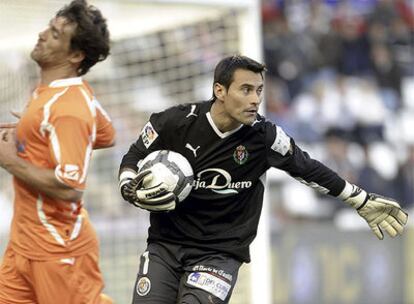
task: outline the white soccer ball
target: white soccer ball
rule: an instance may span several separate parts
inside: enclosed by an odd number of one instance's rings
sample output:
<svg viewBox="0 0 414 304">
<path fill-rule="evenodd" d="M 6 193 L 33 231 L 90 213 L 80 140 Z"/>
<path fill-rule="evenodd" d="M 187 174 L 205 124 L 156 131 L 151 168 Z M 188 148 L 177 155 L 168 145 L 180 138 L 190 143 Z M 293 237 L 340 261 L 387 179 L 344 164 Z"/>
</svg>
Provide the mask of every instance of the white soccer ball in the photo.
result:
<svg viewBox="0 0 414 304">
<path fill-rule="evenodd" d="M 144 188 L 148 188 L 156 186 L 163 182 L 168 186 L 168 190 L 173 192 L 176 196 L 179 202 L 183 201 L 191 192 L 193 180 L 194 180 L 192 167 L 187 159 L 182 155 L 176 152 L 167 150 L 159 150 L 151 153 L 138 163 L 138 171 L 140 172 L 147 169 L 151 169 L 153 176 L 152 180 L 144 178 L 143 184 Z"/>
</svg>

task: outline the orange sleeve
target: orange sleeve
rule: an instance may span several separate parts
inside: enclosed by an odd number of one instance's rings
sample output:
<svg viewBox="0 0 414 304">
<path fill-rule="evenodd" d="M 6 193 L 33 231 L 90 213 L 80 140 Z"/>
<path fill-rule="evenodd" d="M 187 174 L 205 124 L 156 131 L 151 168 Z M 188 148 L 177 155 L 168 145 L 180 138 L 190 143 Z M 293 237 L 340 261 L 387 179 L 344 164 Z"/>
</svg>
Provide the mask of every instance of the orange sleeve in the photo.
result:
<svg viewBox="0 0 414 304">
<path fill-rule="evenodd" d="M 99 103 L 95 98 L 94 101 L 96 108 L 96 126 L 97 124 L 96 133 L 96 138 L 93 148 L 101 148 L 110 147 L 114 145 L 115 141 L 115 130 L 111 121 L 111 120 L 106 112 Z"/>
<path fill-rule="evenodd" d="M 91 128 L 84 120 L 71 116 L 61 116 L 52 121 L 53 131 L 49 133 L 49 146 L 50 152 L 55 163 L 55 174 L 58 179 L 65 184 L 75 189 L 82 190 L 85 188 L 86 175 L 92 150 L 91 133 Z"/>
</svg>

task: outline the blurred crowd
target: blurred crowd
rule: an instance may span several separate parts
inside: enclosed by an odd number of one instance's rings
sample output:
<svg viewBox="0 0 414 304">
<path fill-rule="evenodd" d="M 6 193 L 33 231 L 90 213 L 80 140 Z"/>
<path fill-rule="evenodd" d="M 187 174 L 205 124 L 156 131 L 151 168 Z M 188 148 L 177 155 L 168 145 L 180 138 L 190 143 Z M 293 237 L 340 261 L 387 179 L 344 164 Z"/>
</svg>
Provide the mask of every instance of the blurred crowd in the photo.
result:
<svg viewBox="0 0 414 304">
<path fill-rule="evenodd" d="M 349 180 L 372 192 L 376 192 L 399 199 L 404 207 L 414 209 L 414 3 L 408 0 L 262 0 L 263 32 L 263 49 L 268 70 L 266 80 L 266 105 L 267 117 L 283 127 L 298 143 L 302 148 Z M 137 215 L 120 199 L 115 182 L 121 157 L 136 138 L 141 127 L 146 123 L 149 113 L 179 102 L 189 102 L 210 98 L 212 69 L 219 58 L 239 51 L 238 23 L 232 11 L 214 19 L 146 34 L 114 41 L 110 58 L 91 73 L 89 80 L 98 94 L 98 98 L 112 116 L 119 138 L 115 148 L 96 152 L 91 168 L 85 200 L 88 204 L 88 209 L 94 217 L 119 218 Z M 272 207 L 277 218 L 322 218 L 337 220 L 346 209 L 340 201 L 321 196 L 281 172 L 275 177 L 270 174 Z M 2 68 L 0 115 L 2 121 L 10 118 L 8 111 L 12 108 L 17 109 L 36 82 L 36 68 L 25 53 L 6 60 L 8 69 Z M 0 203 L 3 212 L 0 223 L 7 228 L 12 209 L 12 192 L 8 175 L 0 171 Z"/>
<path fill-rule="evenodd" d="M 403 0 L 285 0 L 267 0 L 262 2 L 264 56 L 268 70 L 266 82 L 267 116 L 286 130 L 303 148 L 351 182 L 359 185 L 370 192 L 375 192 L 398 199 L 405 208 L 413 209 L 414 203 L 414 2 Z M 340 202 L 326 202 L 326 198 L 304 194 L 304 203 L 298 203 L 295 197 L 302 197 L 300 192 L 307 191 L 284 182 L 286 195 L 282 195 L 284 211 L 290 216 L 337 219 L 343 210 Z"/>
</svg>

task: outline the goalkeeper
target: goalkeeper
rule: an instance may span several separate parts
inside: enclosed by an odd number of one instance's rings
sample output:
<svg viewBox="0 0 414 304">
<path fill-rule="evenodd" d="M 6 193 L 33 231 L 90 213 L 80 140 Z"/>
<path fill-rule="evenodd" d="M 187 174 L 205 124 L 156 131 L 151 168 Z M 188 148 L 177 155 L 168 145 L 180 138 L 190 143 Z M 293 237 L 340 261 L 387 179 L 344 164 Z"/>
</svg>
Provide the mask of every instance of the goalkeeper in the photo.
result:
<svg viewBox="0 0 414 304">
<path fill-rule="evenodd" d="M 285 171 L 293 177 L 322 193 L 337 197 L 355 209 L 367 223 L 378 239 L 384 239 L 384 232 L 394 237 L 403 233 L 408 217 L 395 200 L 370 193 L 346 181 L 324 165 L 311 157 L 297 146 L 294 140 L 279 127 L 257 113 L 262 99 L 264 66 L 248 57 L 232 56 L 221 60 L 215 68 L 212 100 L 177 106 L 152 115 L 137 140 L 123 157 L 119 177 L 120 190 L 124 199 L 135 206 L 151 211 L 147 250 L 142 254 L 133 296 L 133 304 L 144 303 L 172 304 L 177 303 L 228 303 L 236 282 L 239 268 L 243 262 L 250 262 L 249 247 L 256 235 L 263 200 L 265 172 L 272 167 Z M 162 149 L 176 151 L 186 157 L 192 165 L 195 180 L 191 194 L 183 201 L 178 204 L 173 193 L 168 192 L 162 184 L 150 189 L 144 189 L 141 182 L 153 174 L 150 170 L 137 173 L 137 163 L 150 153 Z"/>
</svg>

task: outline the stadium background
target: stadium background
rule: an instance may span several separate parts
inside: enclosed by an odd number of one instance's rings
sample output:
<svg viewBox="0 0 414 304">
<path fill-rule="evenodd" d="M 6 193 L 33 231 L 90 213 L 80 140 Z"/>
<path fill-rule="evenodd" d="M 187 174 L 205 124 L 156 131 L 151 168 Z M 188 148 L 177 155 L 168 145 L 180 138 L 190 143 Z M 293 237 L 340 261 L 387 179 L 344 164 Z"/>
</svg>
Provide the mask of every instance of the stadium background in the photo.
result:
<svg viewBox="0 0 414 304">
<path fill-rule="evenodd" d="M 263 58 L 268 66 L 265 110 L 269 118 L 282 126 L 306 150 L 348 179 L 371 191 L 399 198 L 411 213 L 414 202 L 414 35 L 413 3 L 403 0 L 351 0 L 345 1 L 267 0 L 260 3 L 254 0 L 227 1 L 203 0 L 112 1 L 97 0 L 89 2 L 98 6 L 107 17 L 112 36 L 112 55 L 104 62 L 93 68 L 86 78 L 92 84 L 100 101 L 112 117 L 118 135 L 116 147 L 105 151 L 96 151 L 91 165 L 85 201 L 101 240 L 101 265 L 106 281 L 106 291 L 119 303 L 129 303 L 138 263 L 138 255 L 144 248 L 149 215 L 126 204 L 118 196 L 116 178 L 119 161 L 131 142 L 135 140 L 150 113 L 181 102 L 208 99 L 211 95 L 212 71 L 218 60 L 225 55 L 243 53 L 258 59 Z M 261 221 L 265 223 L 260 238 L 268 252 L 254 249 L 254 263 L 243 267 L 231 304 L 265 303 L 269 300 L 259 300 L 257 290 L 271 291 L 271 303 L 382 303 L 387 304 L 414 303 L 414 236 L 411 229 L 401 238 L 378 242 L 353 211 L 343 207 L 341 202 L 320 196 L 283 173 L 271 170 L 268 176 L 267 205 Z M 0 5 L 0 122 L 13 121 L 9 109 L 21 110 L 37 80 L 37 68 L 28 58 L 39 33 L 65 1 L 51 0 L 1 0 Z M 0 170 L 0 252 L 4 252 L 12 211 L 11 178 Z M 269 264 L 263 263 L 270 256 Z"/>
</svg>

